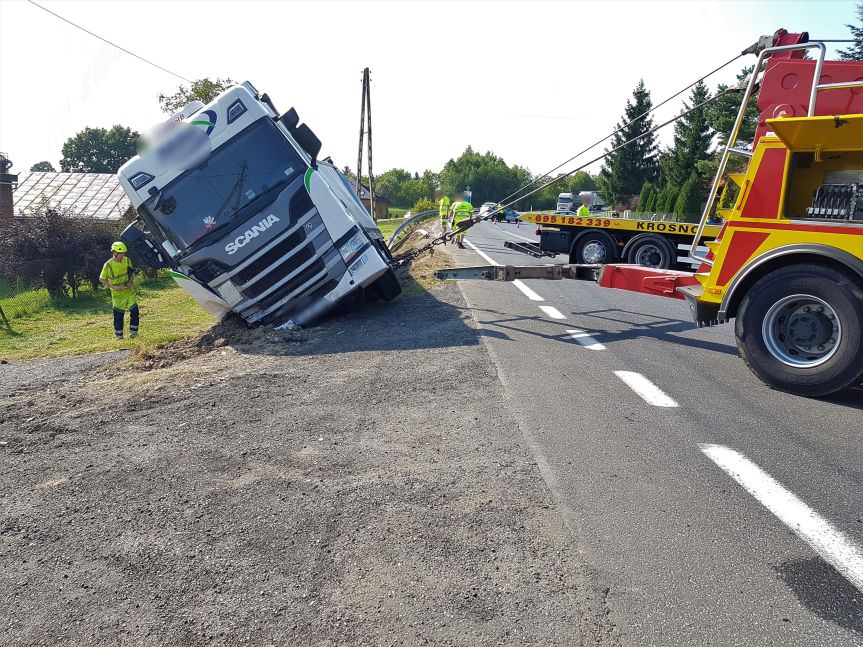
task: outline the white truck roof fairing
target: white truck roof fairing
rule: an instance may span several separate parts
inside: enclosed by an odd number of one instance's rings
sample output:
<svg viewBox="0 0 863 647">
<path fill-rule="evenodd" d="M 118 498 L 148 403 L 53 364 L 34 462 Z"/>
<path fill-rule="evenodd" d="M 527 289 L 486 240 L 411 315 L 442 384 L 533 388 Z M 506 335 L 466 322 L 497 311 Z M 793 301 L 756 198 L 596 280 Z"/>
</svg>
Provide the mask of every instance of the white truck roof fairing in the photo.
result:
<svg viewBox="0 0 863 647">
<path fill-rule="evenodd" d="M 117 174 L 120 182 L 136 209 L 150 197 L 150 189 L 154 187 L 160 189 L 168 184 L 188 168 L 173 163 L 162 153 L 181 138 L 181 129 L 198 128 L 201 135 L 195 134 L 208 148 L 205 154 L 221 145 L 257 120 L 274 116 L 244 84 L 235 86 L 224 92 L 213 101 L 190 115 L 180 111 L 170 118 L 167 123 L 181 121 L 175 133 L 161 138 L 154 146 L 128 161 L 120 168 Z M 298 146 L 294 146 L 303 160 L 309 157 Z M 134 186 L 132 181 L 140 175 L 138 186 Z"/>
</svg>

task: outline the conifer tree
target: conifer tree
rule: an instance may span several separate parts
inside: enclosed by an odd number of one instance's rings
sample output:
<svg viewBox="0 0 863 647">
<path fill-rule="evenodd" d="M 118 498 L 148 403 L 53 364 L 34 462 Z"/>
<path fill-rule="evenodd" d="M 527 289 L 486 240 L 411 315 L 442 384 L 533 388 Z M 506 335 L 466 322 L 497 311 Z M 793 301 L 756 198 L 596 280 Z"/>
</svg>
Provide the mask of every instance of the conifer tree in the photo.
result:
<svg viewBox="0 0 863 647">
<path fill-rule="evenodd" d="M 839 51 L 839 56 L 841 60 L 854 61 L 863 61 L 863 2 L 859 2 L 857 6 L 856 11 L 859 24 L 857 25 L 848 24 L 847 26 L 851 32 L 854 42 L 849 48 Z"/>
<path fill-rule="evenodd" d="M 713 132 L 707 120 L 706 106 L 691 112 L 674 123 L 674 132 L 673 147 L 663 159 L 665 175 L 670 183 L 675 186 L 682 186 L 689 178 L 699 161 L 706 160 L 710 157 L 710 150 L 712 146 Z M 702 103 L 709 98 L 710 94 L 705 84 L 700 80 L 693 88 L 688 101 L 684 105 L 684 111 Z"/>
<path fill-rule="evenodd" d="M 606 158 L 599 176 L 599 186 L 606 204 L 613 205 L 627 201 L 638 193 L 644 182 L 653 179 L 656 175 L 658 167 L 657 157 L 658 153 L 656 139 L 653 133 L 647 134 L 654 126 L 652 116 L 636 119 L 653 107 L 649 92 L 641 79 L 633 92 L 632 99 L 627 101 L 623 117 L 618 126 L 621 130 L 612 137 L 608 150 L 612 150 L 630 140 L 640 138 Z"/>
</svg>

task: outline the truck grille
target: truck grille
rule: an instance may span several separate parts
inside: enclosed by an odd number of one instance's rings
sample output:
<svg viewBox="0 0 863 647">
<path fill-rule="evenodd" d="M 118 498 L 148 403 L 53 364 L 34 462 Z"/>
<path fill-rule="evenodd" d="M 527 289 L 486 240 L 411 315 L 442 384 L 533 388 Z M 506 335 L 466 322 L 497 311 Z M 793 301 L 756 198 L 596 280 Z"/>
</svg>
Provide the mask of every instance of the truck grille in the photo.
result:
<svg viewBox="0 0 863 647">
<path fill-rule="evenodd" d="M 325 269 L 325 263 L 323 258 L 318 258 L 301 272 L 290 280 L 263 299 L 254 305 L 262 310 L 265 310 L 295 290 Z M 315 289 L 313 284 L 310 288 Z M 264 291 L 260 289 L 259 293 Z M 281 277 L 285 276 L 282 273 Z"/>
<path fill-rule="evenodd" d="M 310 243 L 293 255 L 286 261 L 251 285 L 243 289 L 244 293 L 251 297 L 257 297 L 265 292 L 274 285 L 295 271 L 314 256 L 315 250 L 314 245 Z M 287 285 L 293 284 L 293 280 L 290 280 Z M 270 266 L 271 262 L 263 267 Z M 305 271 L 299 275 L 304 276 Z M 252 276 L 258 275 L 256 271 Z"/>
<path fill-rule="evenodd" d="M 253 279 L 269 267 L 277 262 L 305 240 L 305 235 L 304 230 L 300 229 L 247 266 L 236 274 L 236 276 L 240 283 L 245 283 Z M 305 256 L 303 261 L 301 261 L 294 266 L 294 270 L 299 265 L 311 256 Z M 287 270 L 284 272 L 288 273 L 293 270 Z M 257 283 L 262 283 L 263 279 Z"/>
</svg>

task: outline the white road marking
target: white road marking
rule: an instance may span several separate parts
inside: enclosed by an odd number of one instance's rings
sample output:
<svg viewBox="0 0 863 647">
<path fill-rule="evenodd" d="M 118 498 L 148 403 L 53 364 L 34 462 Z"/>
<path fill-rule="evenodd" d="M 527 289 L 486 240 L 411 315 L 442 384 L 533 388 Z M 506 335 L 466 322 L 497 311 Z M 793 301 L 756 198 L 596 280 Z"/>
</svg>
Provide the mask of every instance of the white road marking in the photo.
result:
<svg viewBox="0 0 863 647">
<path fill-rule="evenodd" d="M 515 280 L 511 283 L 516 287 L 529 299 L 533 301 L 544 301 L 544 299 L 534 291 L 527 286 L 520 280 Z M 481 250 L 475 245 L 468 240 L 464 240 L 464 244 L 481 256 L 485 261 L 494 266 L 501 266 L 502 264 L 496 261 Z"/>
<path fill-rule="evenodd" d="M 513 285 L 519 289 L 527 298 L 533 301 L 544 301 L 544 298 L 539 295 L 520 280 L 516 279 L 517 280 L 512 281 Z"/>
<path fill-rule="evenodd" d="M 478 254 L 485 260 L 492 265 L 497 266 L 501 266 L 502 264 L 496 261 L 489 256 L 468 240 L 464 239 L 464 244 L 473 250 Z"/>
<path fill-rule="evenodd" d="M 566 318 L 558 309 L 552 306 L 542 305 L 543 306 L 538 306 L 546 315 L 553 319 L 562 320 Z"/>
<path fill-rule="evenodd" d="M 658 387 L 640 373 L 627 371 L 614 371 L 615 374 L 637 394 L 649 404 L 660 407 L 669 407 L 667 408 L 679 407 L 678 403 L 668 396 Z"/>
<path fill-rule="evenodd" d="M 606 348 L 603 344 L 596 341 L 596 339 L 584 331 L 575 329 L 566 330 L 570 337 L 586 348 L 593 350 L 606 350 Z"/>
<path fill-rule="evenodd" d="M 820 556 L 848 579 L 858 590 L 863 591 L 863 554 L 859 548 L 799 498 L 743 455 L 725 446 L 710 444 L 700 444 L 701 450 L 722 469 L 817 552 Z"/>
</svg>

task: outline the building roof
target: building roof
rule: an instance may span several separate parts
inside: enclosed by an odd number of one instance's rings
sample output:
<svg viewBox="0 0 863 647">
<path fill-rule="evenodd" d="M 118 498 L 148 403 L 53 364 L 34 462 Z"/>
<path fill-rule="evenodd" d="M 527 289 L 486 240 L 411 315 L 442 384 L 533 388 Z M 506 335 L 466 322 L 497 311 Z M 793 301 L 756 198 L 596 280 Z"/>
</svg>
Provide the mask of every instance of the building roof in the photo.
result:
<svg viewBox="0 0 863 647">
<path fill-rule="evenodd" d="M 115 174 L 98 173 L 30 172 L 20 174 L 17 187 L 13 193 L 13 212 L 15 216 L 25 216 L 33 214 L 39 207 L 46 204 L 58 209 L 67 210 L 81 217 L 111 220 L 119 219 L 130 207 L 130 203 Z"/>
</svg>

